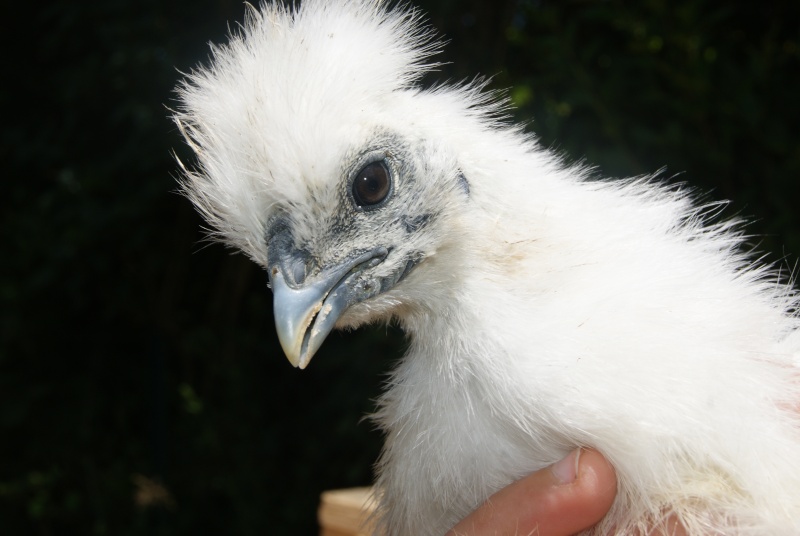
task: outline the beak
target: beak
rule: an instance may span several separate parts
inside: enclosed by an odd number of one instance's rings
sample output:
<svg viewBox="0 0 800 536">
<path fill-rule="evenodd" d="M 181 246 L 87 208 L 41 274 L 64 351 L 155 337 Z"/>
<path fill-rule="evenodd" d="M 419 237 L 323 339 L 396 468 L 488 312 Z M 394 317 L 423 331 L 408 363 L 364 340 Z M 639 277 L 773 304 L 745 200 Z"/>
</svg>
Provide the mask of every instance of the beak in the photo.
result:
<svg viewBox="0 0 800 536">
<path fill-rule="evenodd" d="M 350 306 L 375 294 L 374 285 L 358 277 L 363 271 L 381 263 L 389 252 L 384 248 L 377 249 L 349 258 L 334 266 L 325 268 L 317 275 L 296 285 L 287 283 L 285 274 L 296 262 L 290 254 L 270 268 L 269 272 L 274 298 L 274 313 L 278 338 L 287 357 L 293 366 L 304 369 L 333 328 L 337 320 Z"/>
</svg>

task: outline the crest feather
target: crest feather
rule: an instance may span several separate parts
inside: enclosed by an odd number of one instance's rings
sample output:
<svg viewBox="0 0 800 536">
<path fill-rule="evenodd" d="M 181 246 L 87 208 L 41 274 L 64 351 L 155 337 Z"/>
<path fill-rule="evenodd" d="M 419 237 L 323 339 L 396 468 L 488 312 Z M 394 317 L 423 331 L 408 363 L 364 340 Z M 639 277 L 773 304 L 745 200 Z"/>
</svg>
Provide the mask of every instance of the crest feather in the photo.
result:
<svg viewBox="0 0 800 536">
<path fill-rule="evenodd" d="M 315 160 L 314 145 L 326 144 L 343 127 L 341 118 L 349 118 L 380 108 L 381 97 L 391 93 L 411 89 L 425 73 L 438 65 L 428 59 L 441 48 L 431 29 L 422 23 L 419 12 L 406 7 L 387 8 L 384 2 L 373 0 L 307 0 L 295 9 L 272 3 L 249 9 L 243 24 L 231 33 L 228 43 L 211 47 L 210 63 L 189 73 L 177 88 L 179 104 L 172 118 L 198 157 L 195 169 L 183 165 L 182 189 L 211 225 L 213 236 L 248 253 L 256 262 L 265 263 L 264 216 L 276 200 L 301 199 L 314 178 L 307 168 Z"/>
</svg>

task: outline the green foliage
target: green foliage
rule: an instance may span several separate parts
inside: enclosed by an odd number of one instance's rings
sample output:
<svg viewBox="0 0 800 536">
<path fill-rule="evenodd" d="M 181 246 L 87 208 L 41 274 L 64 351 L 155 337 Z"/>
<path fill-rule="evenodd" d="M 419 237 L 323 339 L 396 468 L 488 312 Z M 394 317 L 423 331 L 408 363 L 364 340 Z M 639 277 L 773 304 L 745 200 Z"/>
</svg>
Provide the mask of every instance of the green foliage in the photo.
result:
<svg viewBox="0 0 800 536">
<path fill-rule="evenodd" d="M 381 438 L 361 416 L 370 411 L 387 369 L 402 349 L 401 335 L 385 327 L 331 338 L 306 372 L 290 368 L 275 339 L 265 275 L 247 260 L 216 245 L 204 246 L 200 221 L 187 202 L 175 193 L 173 150 L 191 161 L 167 115 L 178 74 L 207 59 L 207 41 L 221 41 L 229 21 L 242 20 L 244 5 L 226 0 L 185 1 L 120 0 L 80 3 L 55 0 L 13 18 L 30 35 L 7 50 L 7 78 L 0 91 L 7 117 L 0 135 L 5 189 L 0 217 L 4 251 L 0 280 L 0 430 L 0 524 L 8 534 L 314 534 L 317 497 L 323 489 L 368 483 Z M 800 223 L 796 203 L 800 173 L 797 94 L 800 89 L 800 8 L 793 2 L 746 5 L 706 2 L 468 1 L 430 1 L 419 3 L 450 42 L 441 60 L 452 61 L 431 79 L 470 78 L 478 72 L 494 76 L 492 86 L 504 90 L 544 144 L 613 176 L 649 173 L 662 168 L 717 198 L 734 198 L 734 212 L 758 219 L 751 229 L 773 260 L 800 251 Z"/>
</svg>

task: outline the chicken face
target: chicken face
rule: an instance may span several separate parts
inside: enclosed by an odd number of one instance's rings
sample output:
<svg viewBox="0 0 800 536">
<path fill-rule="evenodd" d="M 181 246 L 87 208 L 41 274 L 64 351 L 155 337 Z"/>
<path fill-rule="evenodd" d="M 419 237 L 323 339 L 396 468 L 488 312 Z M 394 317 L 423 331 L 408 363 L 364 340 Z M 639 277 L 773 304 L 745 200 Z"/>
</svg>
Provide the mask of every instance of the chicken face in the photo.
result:
<svg viewBox="0 0 800 536">
<path fill-rule="evenodd" d="M 273 293 L 277 332 L 284 351 L 293 365 L 304 369 L 336 324 L 353 326 L 390 315 L 396 307 L 407 303 L 402 292 L 392 292 L 441 245 L 441 233 L 437 228 L 445 217 L 447 204 L 440 201 L 456 196 L 466 200 L 466 180 L 446 158 L 430 158 L 431 153 L 441 153 L 425 142 L 407 143 L 398 135 L 383 134 L 374 136 L 367 149 L 352 153 L 319 191 L 311 193 L 303 203 L 289 202 L 276 208 L 267 228 L 268 272 Z M 431 161 L 443 164 L 432 168 Z"/>
</svg>

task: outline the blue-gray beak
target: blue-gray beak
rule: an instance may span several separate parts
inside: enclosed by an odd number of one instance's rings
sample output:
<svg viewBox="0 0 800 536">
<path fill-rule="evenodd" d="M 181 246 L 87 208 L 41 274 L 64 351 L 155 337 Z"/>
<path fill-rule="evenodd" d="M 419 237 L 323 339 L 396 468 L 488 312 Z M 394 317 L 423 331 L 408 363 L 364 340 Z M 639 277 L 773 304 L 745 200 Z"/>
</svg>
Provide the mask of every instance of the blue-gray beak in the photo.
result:
<svg viewBox="0 0 800 536">
<path fill-rule="evenodd" d="M 299 282 L 287 283 L 287 273 L 293 275 L 297 261 L 291 253 L 278 259 L 277 263 L 268 270 L 274 297 L 274 314 L 279 341 L 289 361 L 296 367 L 304 369 L 332 329 L 340 316 L 351 306 L 380 292 L 380 282 L 371 278 L 362 276 L 364 271 L 381 263 L 387 256 L 387 248 L 377 248 L 371 251 L 347 258 L 336 265 L 323 268 L 319 273 Z"/>
</svg>

